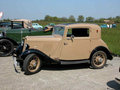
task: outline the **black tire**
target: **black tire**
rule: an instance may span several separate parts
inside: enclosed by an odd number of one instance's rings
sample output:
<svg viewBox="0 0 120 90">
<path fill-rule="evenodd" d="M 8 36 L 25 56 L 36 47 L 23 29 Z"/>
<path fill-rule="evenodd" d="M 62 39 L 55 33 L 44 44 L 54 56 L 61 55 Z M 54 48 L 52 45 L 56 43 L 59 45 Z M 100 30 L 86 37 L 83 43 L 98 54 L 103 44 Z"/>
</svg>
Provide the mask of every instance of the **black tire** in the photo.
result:
<svg viewBox="0 0 120 90">
<path fill-rule="evenodd" d="M 34 74 L 40 71 L 41 69 L 42 64 L 42 60 L 39 58 L 41 57 L 39 57 L 35 54 L 29 54 L 25 59 L 23 63 L 23 69 L 26 75 L 29 75 Z"/>
<path fill-rule="evenodd" d="M 7 56 L 11 55 L 14 50 L 14 46 L 12 42 L 6 39 L 1 39 L 0 42 L 0 56 L 4 57 Z"/>
<path fill-rule="evenodd" d="M 105 52 L 103 51 L 98 51 L 94 53 L 91 58 L 91 66 L 95 69 L 100 69 L 104 67 L 107 61 L 107 56 Z"/>
</svg>

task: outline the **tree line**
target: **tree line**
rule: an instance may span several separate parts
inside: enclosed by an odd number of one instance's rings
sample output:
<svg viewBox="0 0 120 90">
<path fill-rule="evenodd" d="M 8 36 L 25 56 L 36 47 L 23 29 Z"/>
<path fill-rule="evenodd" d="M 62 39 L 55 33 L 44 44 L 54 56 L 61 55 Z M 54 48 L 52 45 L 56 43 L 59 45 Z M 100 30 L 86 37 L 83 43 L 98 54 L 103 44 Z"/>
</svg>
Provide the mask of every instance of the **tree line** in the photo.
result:
<svg viewBox="0 0 120 90">
<path fill-rule="evenodd" d="M 68 18 L 66 17 L 60 17 L 54 16 L 46 15 L 43 20 L 40 21 L 42 21 L 55 22 L 80 22 L 78 23 L 86 22 L 91 23 L 89 22 L 103 23 L 104 23 L 104 20 L 110 20 L 115 22 L 116 23 L 120 23 L 120 16 L 112 17 L 107 18 L 103 18 L 95 19 L 95 18 L 90 16 L 85 18 L 83 15 L 79 15 L 77 18 L 77 19 L 72 15 L 71 14 Z M 37 20 L 39 21 L 41 20 Z"/>
<path fill-rule="evenodd" d="M 93 23 L 91 22 L 96 23 L 104 23 L 104 20 L 110 20 L 116 23 L 120 23 L 120 16 L 106 18 L 102 18 L 96 19 L 94 17 L 88 16 L 90 17 L 84 17 L 83 15 L 79 15 L 76 19 L 73 15 L 71 15 L 67 18 L 68 17 L 60 17 L 47 15 L 43 18 L 45 19 L 40 20 L 42 19 L 38 20 L 37 18 L 37 20 L 33 20 L 33 22 L 76 22 L 80 23 L 84 22 Z M 1 21 L 11 21 L 11 19 L 4 19 Z"/>
</svg>

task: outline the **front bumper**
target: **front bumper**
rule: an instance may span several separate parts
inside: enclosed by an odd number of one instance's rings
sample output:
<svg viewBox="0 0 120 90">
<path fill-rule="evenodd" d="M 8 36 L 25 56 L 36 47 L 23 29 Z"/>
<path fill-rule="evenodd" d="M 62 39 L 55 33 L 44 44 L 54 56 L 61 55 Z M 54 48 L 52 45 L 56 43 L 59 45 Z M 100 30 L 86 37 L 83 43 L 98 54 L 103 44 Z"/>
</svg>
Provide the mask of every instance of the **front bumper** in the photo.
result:
<svg viewBox="0 0 120 90">
<path fill-rule="evenodd" d="M 14 68 L 17 73 L 20 73 L 21 69 L 21 62 L 23 62 L 23 58 L 22 60 L 21 56 L 23 48 L 23 45 L 20 44 L 13 53 L 13 64 Z"/>
<path fill-rule="evenodd" d="M 15 72 L 20 73 L 21 68 L 20 67 L 20 63 L 18 62 L 16 57 L 14 55 L 13 58 L 13 64 L 15 71 Z"/>
</svg>

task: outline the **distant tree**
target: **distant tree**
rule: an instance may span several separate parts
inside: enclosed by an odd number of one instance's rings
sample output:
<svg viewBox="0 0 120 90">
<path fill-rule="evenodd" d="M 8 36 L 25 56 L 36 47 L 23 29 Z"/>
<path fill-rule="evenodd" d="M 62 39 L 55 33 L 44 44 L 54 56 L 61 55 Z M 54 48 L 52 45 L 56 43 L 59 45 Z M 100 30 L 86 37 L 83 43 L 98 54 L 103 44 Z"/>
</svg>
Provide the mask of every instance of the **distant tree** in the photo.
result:
<svg viewBox="0 0 120 90">
<path fill-rule="evenodd" d="M 71 22 L 75 22 L 75 18 L 72 14 L 69 18 L 70 23 Z"/>
<path fill-rule="evenodd" d="M 100 22 L 98 23 L 104 23 L 105 18 L 101 18 L 97 20 Z"/>
<path fill-rule="evenodd" d="M 46 21 L 51 21 L 52 19 L 52 17 L 48 15 L 46 15 L 44 19 Z"/>
<path fill-rule="evenodd" d="M 94 20 L 94 18 L 92 17 L 86 17 L 86 22 L 93 22 Z"/>
<path fill-rule="evenodd" d="M 9 19 L 3 19 L 2 21 L 8 22 L 12 20 L 8 18 Z"/>
<path fill-rule="evenodd" d="M 84 16 L 83 15 L 79 15 L 77 21 L 80 22 L 84 22 Z"/>
<path fill-rule="evenodd" d="M 116 16 L 114 19 L 115 24 L 116 23 L 120 23 L 120 16 Z"/>
<path fill-rule="evenodd" d="M 120 19 L 120 16 L 117 16 L 114 18 L 119 19 Z"/>
<path fill-rule="evenodd" d="M 65 17 L 62 17 L 61 20 L 63 22 L 67 22 L 69 20 Z"/>
<path fill-rule="evenodd" d="M 37 19 L 33 21 L 38 22 L 41 21 Z"/>
<path fill-rule="evenodd" d="M 52 17 L 52 21 L 58 21 L 58 17 L 54 16 L 56 17 Z"/>
<path fill-rule="evenodd" d="M 113 17 L 109 17 L 108 20 L 113 20 Z"/>
</svg>

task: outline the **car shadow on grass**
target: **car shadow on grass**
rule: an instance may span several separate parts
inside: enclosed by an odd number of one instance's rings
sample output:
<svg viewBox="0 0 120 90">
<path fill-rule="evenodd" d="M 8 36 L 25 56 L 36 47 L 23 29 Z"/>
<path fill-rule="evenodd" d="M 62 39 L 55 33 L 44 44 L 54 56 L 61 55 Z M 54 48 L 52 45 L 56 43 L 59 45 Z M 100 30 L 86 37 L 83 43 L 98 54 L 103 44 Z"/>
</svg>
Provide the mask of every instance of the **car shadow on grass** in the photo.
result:
<svg viewBox="0 0 120 90">
<path fill-rule="evenodd" d="M 65 70 L 70 70 L 83 69 L 90 68 L 90 65 L 87 63 L 83 64 L 79 64 L 67 65 L 62 65 L 56 64 L 46 65 L 42 67 L 42 70 L 48 70 L 52 71 Z"/>
<path fill-rule="evenodd" d="M 120 90 L 120 85 L 114 80 L 110 80 L 112 81 L 107 82 L 107 86 L 111 88 L 110 90 L 112 89 L 113 90 Z M 109 90 L 109 89 L 108 88 L 108 90 Z"/>
</svg>

